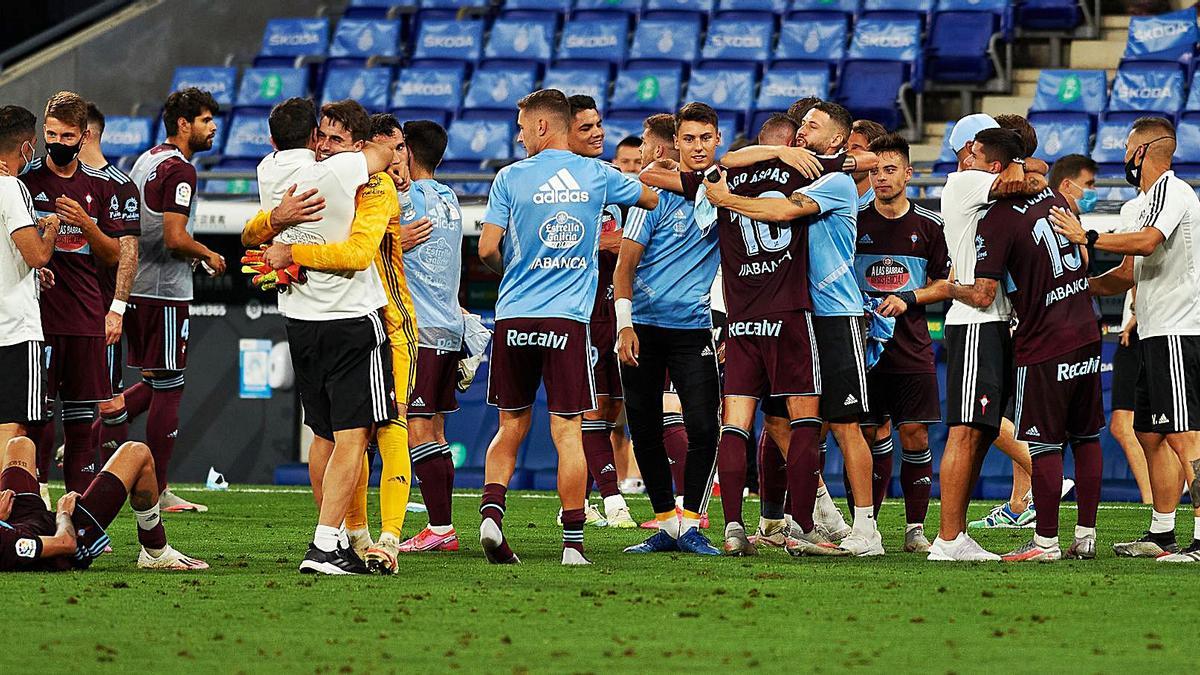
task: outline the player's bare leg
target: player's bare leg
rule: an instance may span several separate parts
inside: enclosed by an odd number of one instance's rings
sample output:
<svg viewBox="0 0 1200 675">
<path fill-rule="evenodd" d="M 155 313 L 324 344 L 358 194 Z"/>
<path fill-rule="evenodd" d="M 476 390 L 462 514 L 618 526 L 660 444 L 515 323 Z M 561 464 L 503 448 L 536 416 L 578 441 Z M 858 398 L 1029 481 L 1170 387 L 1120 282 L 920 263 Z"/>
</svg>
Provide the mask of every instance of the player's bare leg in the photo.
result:
<svg viewBox="0 0 1200 675">
<path fill-rule="evenodd" d="M 837 547 L 816 529 L 813 515 L 820 478 L 820 459 L 819 444 L 821 437 L 822 425 L 819 415 L 819 396 L 788 396 L 787 403 L 791 430 L 787 446 L 787 457 L 788 489 L 792 515 L 797 527 L 789 537 L 786 546 L 788 552 L 794 556 L 815 555 L 837 556 L 848 555 L 849 551 Z M 855 422 L 853 432 L 861 438 L 861 432 Z"/>
<path fill-rule="evenodd" d="M 996 429 L 959 424 L 950 427 L 939 473 L 941 492 L 941 505 L 939 535 L 931 547 L 929 560 L 998 560 L 999 556 L 986 551 L 965 534 L 967 508 L 983 457 L 998 434 Z"/>
<path fill-rule="evenodd" d="M 319 512 L 321 507 L 325 472 L 334 448 L 333 441 L 314 436 L 310 446 L 308 467 L 311 486 L 315 503 Z"/>
<path fill-rule="evenodd" d="M 854 519 L 851 534 L 838 546 L 854 555 L 863 556 L 883 555 L 884 551 L 876 520 L 872 484 L 873 465 L 871 452 L 856 418 L 832 420 L 829 426 L 843 454 L 846 474 L 854 501 Z M 819 453 L 817 457 L 819 471 Z"/>
<path fill-rule="evenodd" d="M 1159 452 L 1178 462 L 1184 470 L 1187 490 L 1193 505 L 1194 525 L 1192 542 L 1185 548 L 1174 554 L 1157 558 L 1161 562 L 1200 562 L 1200 432 L 1194 431 L 1165 434 L 1165 444 L 1171 452 L 1164 452 L 1160 445 Z M 1163 473 L 1173 474 L 1167 467 L 1168 459 L 1162 459 Z"/>
<path fill-rule="evenodd" d="M 871 474 L 871 493 L 874 513 L 877 517 L 890 486 L 893 474 L 894 460 L 893 430 L 891 421 L 887 418 L 882 425 L 862 426 L 862 434 L 869 447 L 872 467 Z M 848 507 L 853 511 L 855 494 L 846 474 L 844 478 Z"/>
<path fill-rule="evenodd" d="M 1011 493 L 1008 501 L 995 507 L 983 518 L 968 523 L 968 529 L 1013 528 L 1033 527 L 1036 516 L 1036 506 L 1030 504 L 1029 497 L 1032 493 L 1032 462 L 1028 444 L 1015 438 L 1015 427 L 1010 419 L 1004 417 L 1001 421 L 1000 433 L 993 444 L 1011 459 L 1013 475 Z M 1067 492 L 1074 485 L 1074 481 L 1065 481 L 1062 492 Z"/>
<path fill-rule="evenodd" d="M 454 467 L 444 432 L 444 415 L 437 414 L 432 417 L 409 417 L 409 442 L 412 458 L 414 475 L 419 479 L 420 488 L 429 519 L 427 527 L 400 545 L 400 552 L 443 551 L 457 551 L 459 547 L 457 535 L 452 522 L 451 509 Z"/>
<path fill-rule="evenodd" d="M 1173 553 L 1178 550 L 1175 531 L 1176 512 L 1180 499 L 1179 461 L 1173 450 L 1166 444 L 1164 435 L 1150 432 L 1135 432 L 1136 437 L 1146 458 L 1148 476 L 1152 499 L 1152 515 L 1149 529 L 1141 538 L 1131 541 L 1114 543 L 1113 548 L 1117 556 L 1138 557 L 1156 557 L 1165 553 Z"/>
<path fill-rule="evenodd" d="M 581 428 L 582 416 L 563 416 L 550 414 L 551 435 L 558 454 L 558 470 L 557 474 L 558 488 L 562 509 L 563 549 L 562 564 L 567 565 L 585 565 L 591 563 L 583 556 L 583 539 L 584 507 L 586 500 L 587 474 L 587 464 L 584 454 Z"/>
<path fill-rule="evenodd" d="M 499 410 L 499 427 L 487 451 L 485 463 L 485 479 L 480 510 L 482 520 L 480 528 L 480 541 L 488 561 L 494 564 L 514 564 L 520 562 L 506 541 L 502 530 L 508 484 L 515 470 L 518 451 L 531 426 L 532 410 L 527 408 L 516 411 Z M 586 477 L 579 478 L 581 491 Z"/>
<path fill-rule="evenodd" d="M 1147 505 L 1152 504 L 1151 488 L 1149 479 L 1146 456 L 1133 429 L 1133 410 L 1112 410 L 1109 426 L 1110 432 L 1121 446 L 1127 460 L 1132 475 L 1137 485 L 1141 499 L 1141 503 Z"/>
<path fill-rule="evenodd" d="M 332 444 L 326 439 L 315 439 L 310 449 L 310 476 L 313 480 L 314 496 L 318 503 L 319 517 L 313 540 L 300 567 L 301 573 L 348 574 L 366 574 L 368 569 L 349 546 L 344 530 L 344 521 L 352 499 L 370 434 L 368 427 L 335 431 Z"/>
<path fill-rule="evenodd" d="M 758 402 L 755 398 L 740 396 L 725 396 L 723 407 L 723 421 L 719 443 L 717 461 L 719 481 L 721 486 L 721 500 L 725 523 L 723 548 L 726 555 L 739 556 L 754 555 L 758 552 L 746 534 L 742 512 L 744 487 L 746 482 L 748 448 L 750 441 L 750 432 Z M 684 517 L 700 518 L 700 514 L 683 513 Z"/>
</svg>

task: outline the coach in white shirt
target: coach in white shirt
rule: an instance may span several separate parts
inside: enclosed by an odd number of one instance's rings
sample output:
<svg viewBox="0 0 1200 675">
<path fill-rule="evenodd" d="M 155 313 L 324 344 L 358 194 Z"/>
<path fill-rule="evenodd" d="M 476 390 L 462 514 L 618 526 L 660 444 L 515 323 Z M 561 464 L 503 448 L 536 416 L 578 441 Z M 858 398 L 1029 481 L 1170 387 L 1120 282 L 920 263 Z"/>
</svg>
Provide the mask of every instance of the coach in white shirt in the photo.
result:
<svg viewBox="0 0 1200 675">
<path fill-rule="evenodd" d="M 301 572 L 336 574 L 366 573 L 366 566 L 348 546 L 341 532 L 373 425 L 395 417 L 395 398 L 388 341 L 379 311 L 388 301 L 374 265 L 361 269 L 335 273 L 307 270 L 307 282 L 294 284 L 279 296 L 279 308 L 286 318 L 290 351 L 307 423 L 315 435 L 309 454 L 310 479 L 321 511 L 314 539 L 300 567 Z M 298 194 L 315 188 L 326 204 L 319 218 L 284 229 L 274 236 L 277 242 L 291 244 L 325 244 L 346 241 L 350 236 L 358 188 L 367 182 L 370 174 L 386 169 L 392 158 L 391 149 L 369 143 L 362 152 L 340 153 L 318 163 L 313 148 L 316 120 L 313 104 L 305 99 L 290 99 L 274 107 L 268 120 L 275 152 L 263 159 L 258 168 L 261 209 L 270 211 L 294 185 Z"/>
<path fill-rule="evenodd" d="M 1084 229 L 1070 213 L 1053 213 L 1055 229 L 1074 243 L 1127 256 L 1121 265 L 1090 281 L 1093 295 L 1113 295 L 1125 292 L 1136 284 L 1139 345 L 1142 360 L 1135 392 L 1134 428 L 1147 459 L 1154 505 L 1151 531 L 1138 541 L 1113 546 L 1119 554 L 1135 556 L 1170 554 L 1156 559 L 1166 562 L 1200 562 L 1200 201 L 1193 189 L 1170 170 L 1177 140 L 1173 123 L 1163 117 L 1144 117 L 1135 121 L 1127 141 L 1125 170 L 1127 181 L 1143 193 L 1137 232 L 1103 233 Z M 1189 471 L 1189 489 L 1196 515 L 1194 539 L 1188 548 L 1175 553 L 1174 515 L 1180 499 L 1173 452 Z"/>
</svg>

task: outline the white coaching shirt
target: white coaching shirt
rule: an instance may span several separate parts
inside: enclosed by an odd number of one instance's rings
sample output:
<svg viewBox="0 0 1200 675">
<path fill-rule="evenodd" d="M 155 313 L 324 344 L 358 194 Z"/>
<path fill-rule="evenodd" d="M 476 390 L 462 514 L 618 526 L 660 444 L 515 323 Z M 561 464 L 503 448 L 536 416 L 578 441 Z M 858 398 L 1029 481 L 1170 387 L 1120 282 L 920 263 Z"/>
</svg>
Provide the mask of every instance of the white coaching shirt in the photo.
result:
<svg viewBox="0 0 1200 675">
<path fill-rule="evenodd" d="M 1130 232 L 1140 229 L 1137 222 L 1144 199 L 1144 195 L 1139 192 L 1137 196 L 1122 205 L 1120 212 L 1120 226 L 1114 231 L 1121 232 Z M 1134 302 L 1134 291 L 1130 290 L 1125 293 L 1121 322 L 1122 329 L 1129 324 L 1135 313 Z"/>
<path fill-rule="evenodd" d="M 315 187 L 326 202 L 320 220 L 291 227 L 277 236 L 275 241 L 288 244 L 321 244 L 341 242 L 349 238 L 355 211 L 355 199 L 358 188 L 368 181 L 366 157 L 360 152 L 342 152 L 317 163 L 314 152 L 307 149 L 292 149 L 272 153 L 263 159 L 258 168 L 261 209 L 269 210 L 278 204 L 291 185 L 297 185 L 297 195 Z M 373 263 L 365 270 L 348 275 L 306 270 L 306 283 L 292 285 L 289 291 L 279 295 L 279 309 L 286 318 L 311 321 L 323 321 L 361 317 L 370 314 L 386 304 L 387 300 L 381 280 Z"/>
<path fill-rule="evenodd" d="M 955 272 L 955 278 L 959 284 L 970 285 L 975 283 L 975 267 L 980 253 L 977 249 L 977 227 L 992 202 L 988 197 L 997 175 L 979 170 L 967 170 L 949 174 L 942 192 L 940 213 L 944 223 L 944 234 Z M 948 311 L 945 320 L 945 325 L 969 325 L 1003 321 L 1009 322 L 1011 314 L 1011 304 L 1003 287 L 997 289 L 994 302 L 987 308 L 977 308 L 955 300 Z"/>
<path fill-rule="evenodd" d="M 0 245 L 0 346 L 8 346 L 29 341 L 40 341 L 44 339 L 42 331 L 37 274 L 24 260 L 11 235 L 22 228 L 36 226 L 36 218 L 31 197 L 24 184 L 15 177 L 1 176 L 0 181 L 0 222 L 3 226 L 4 243 Z"/>
<path fill-rule="evenodd" d="M 1141 339 L 1170 335 L 1200 335 L 1200 201 L 1191 187 L 1168 170 L 1146 192 L 1137 222 L 1140 227 L 1155 227 L 1166 239 L 1151 255 L 1135 257 L 1134 273 L 1137 290 L 1136 309 L 1139 335 Z"/>
</svg>

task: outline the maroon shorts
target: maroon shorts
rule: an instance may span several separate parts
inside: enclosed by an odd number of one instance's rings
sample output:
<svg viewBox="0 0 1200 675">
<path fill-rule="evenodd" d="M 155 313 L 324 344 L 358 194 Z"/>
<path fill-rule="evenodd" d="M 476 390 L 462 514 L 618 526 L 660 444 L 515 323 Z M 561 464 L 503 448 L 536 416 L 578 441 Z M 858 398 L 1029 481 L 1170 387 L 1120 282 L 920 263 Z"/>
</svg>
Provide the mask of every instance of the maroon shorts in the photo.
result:
<svg viewBox="0 0 1200 675">
<path fill-rule="evenodd" d="M 560 415 L 576 415 L 596 408 L 595 384 L 589 358 L 591 346 L 587 323 L 562 318 L 513 318 L 496 321 L 489 372 L 488 393 L 489 403 L 507 411 L 523 410 L 532 406 L 540 383 L 544 381 L 549 412 Z"/>
<path fill-rule="evenodd" d="M 48 394 L 51 399 L 57 398 L 63 401 L 89 403 L 109 400 L 113 397 L 105 337 L 48 335 L 45 342 L 48 352 Z"/>
<path fill-rule="evenodd" d="M 123 379 L 124 365 L 124 352 L 121 341 L 119 340 L 111 345 L 107 345 L 106 350 L 108 369 L 113 395 L 123 393 L 124 389 Z"/>
<path fill-rule="evenodd" d="M 619 370 L 619 361 L 615 350 L 616 340 L 616 332 L 615 323 L 594 323 L 589 327 L 591 347 L 591 360 L 596 388 L 596 395 L 601 396 L 607 396 L 614 399 L 623 399 L 623 392 Z"/>
<path fill-rule="evenodd" d="M 437 414 L 446 414 L 456 412 L 459 408 L 456 397 L 456 388 L 458 377 L 458 364 L 463 356 L 461 351 L 450 352 L 426 347 L 418 347 L 414 386 L 410 396 L 407 415 L 411 417 L 431 417 Z"/>
<path fill-rule="evenodd" d="M 141 298 L 131 298 L 124 320 L 125 333 L 128 344 L 128 365 L 143 370 L 185 370 L 187 362 L 187 343 L 189 331 L 189 303 Z"/>
<path fill-rule="evenodd" d="M 881 425 L 890 419 L 895 426 L 912 423 L 931 424 L 942 422 L 938 382 L 936 373 L 891 373 L 872 370 L 867 375 L 870 410 L 864 417 L 863 424 Z"/>
<path fill-rule="evenodd" d="M 1016 439 L 1031 443 L 1031 451 L 1035 445 L 1060 445 L 1072 439 L 1096 438 L 1104 425 L 1104 411 L 1102 402 L 1100 368 L 1101 342 L 1095 342 L 1041 363 L 1027 366 L 1018 366 L 1016 377 L 1014 424 L 1017 430 Z"/>
<path fill-rule="evenodd" d="M 816 368 L 819 361 L 815 354 L 816 344 L 809 312 L 801 311 L 774 314 L 751 320 L 728 322 L 725 350 L 725 372 L 724 395 L 760 398 L 767 396 L 808 396 L 821 394 Z"/>
</svg>

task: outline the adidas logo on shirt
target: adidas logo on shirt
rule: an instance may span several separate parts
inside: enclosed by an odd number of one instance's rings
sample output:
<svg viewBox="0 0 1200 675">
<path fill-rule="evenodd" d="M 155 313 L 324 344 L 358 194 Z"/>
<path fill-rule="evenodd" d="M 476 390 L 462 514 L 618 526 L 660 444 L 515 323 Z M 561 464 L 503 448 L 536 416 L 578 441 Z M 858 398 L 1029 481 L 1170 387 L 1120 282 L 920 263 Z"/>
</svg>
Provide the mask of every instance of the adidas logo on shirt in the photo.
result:
<svg viewBox="0 0 1200 675">
<path fill-rule="evenodd" d="M 49 201 L 49 199 L 44 191 L 38 194 L 34 199 L 36 201 Z"/>
<path fill-rule="evenodd" d="M 585 203 L 589 201 L 589 193 L 581 189 L 579 184 L 568 170 L 563 168 L 539 187 L 533 198 L 534 204 Z"/>
<path fill-rule="evenodd" d="M 410 404 L 415 407 L 423 407 L 426 405 L 422 397 L 418 397 Z"/>
<path fill-rule="evenodd" d="M 703 357 L 708 356 L 713 356 L 713 351 L 711 346 L 706 346 L 699 355 Z"/>
<path fill-rule="evenodd" d="M 858 243 L 863 244 L 872 244 L 873 240 L 869 234 L 865 234 L 859 239 Z"/>
<path fill-rule="evenodd" d="M 857 398 L 853 394 L 849 394 L 842 404 L 847 406 L 857 404 L 858 402 Z"/>
<path fill-rule="evenodd" d="M 1026 431 L 1026 435 L 1032 437 L 1040 437 L 1040 433 L 1037 427 L 1035 426 L 1030 428 Z"/>
</svg>

